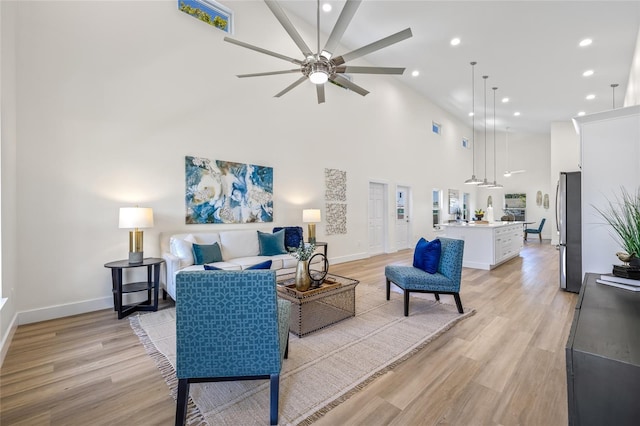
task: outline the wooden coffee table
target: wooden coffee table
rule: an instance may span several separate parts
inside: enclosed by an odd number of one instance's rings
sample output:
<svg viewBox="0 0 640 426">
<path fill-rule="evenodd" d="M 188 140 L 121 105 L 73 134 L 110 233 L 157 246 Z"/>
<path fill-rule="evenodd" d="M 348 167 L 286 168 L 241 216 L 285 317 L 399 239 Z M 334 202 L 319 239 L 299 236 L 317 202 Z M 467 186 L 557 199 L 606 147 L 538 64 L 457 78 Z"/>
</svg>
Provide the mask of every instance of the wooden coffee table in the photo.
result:
<svg viewBox="0 0 640 426">
<path fill-rule="evenodd" d="M 292 303 L 292 308 L 290 320 L 290 331 L 300 337 L 328 326 L 345 319 L 355 316 L 355 287 L 360 281 L 332 274 L 327 274 L 325 281 L 319 288 L 309 290 L 305 292 L 295 290 L 295 273 L 283 275 L 277 278 L 278 297 L 288 300 Z"/>
</svg>

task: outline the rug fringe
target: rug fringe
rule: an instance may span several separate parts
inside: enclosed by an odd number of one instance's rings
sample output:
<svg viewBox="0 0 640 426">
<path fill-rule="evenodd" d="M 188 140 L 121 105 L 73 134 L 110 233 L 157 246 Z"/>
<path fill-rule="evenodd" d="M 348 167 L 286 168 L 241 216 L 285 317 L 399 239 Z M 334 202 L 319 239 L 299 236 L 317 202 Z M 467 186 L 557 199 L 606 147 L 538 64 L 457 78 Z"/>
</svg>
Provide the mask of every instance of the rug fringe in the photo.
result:
<svg viewBox="0 0 640 426">
<path fill-rule="evenodd" d="M 147 353 L 154 361 L 162 376 L 170 389 L 170 396 L 177 401 L 177 392 L 178 380 L 174 368 L 163 354 L 157 350 L 156 346 L 152 342 L 140 324 L 139 315 L 130 317 L 130 326 L 141 342 Z M 186 425 L 191 426 L 209 426 L 200 410 L 189 395 L 188 401 Z"/>
<path fill-rule="evenodd" d="M 309 416 L 305 419 L 297 424 L 297 426 L 308 426 L 317 421 L 333 409 L 350 398 L 355 394 L 363 389 L 377 378 L 383 375 L 408 359 L 424 348 L 430 343 L 449 330 L 456 324 L 462 320 L 468 318 L 476 313 L 475 308 L 449 322 L 444 327 L 404 355 L 372 374 L 363 381 Z"/>
</svg>

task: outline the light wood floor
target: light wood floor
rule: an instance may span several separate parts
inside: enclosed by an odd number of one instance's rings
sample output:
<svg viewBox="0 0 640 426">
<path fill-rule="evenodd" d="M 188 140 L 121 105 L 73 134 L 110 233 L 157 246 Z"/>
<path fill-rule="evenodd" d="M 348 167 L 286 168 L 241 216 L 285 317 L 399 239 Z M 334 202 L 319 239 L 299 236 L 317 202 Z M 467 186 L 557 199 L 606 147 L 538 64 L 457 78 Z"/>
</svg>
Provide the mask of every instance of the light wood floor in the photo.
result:
<svg viewBox="0 0 640 426">
<path fill-rule="evenodd" d="M 577 296 L 558 290 L 557 251 L 549 243 L 526 242 L 521 256 L 491 271 L 464 269 L 461 297 L 465 308 L 475 308 L 477 313 L 458 324 L 423 350 L 324 416 L 317 425 L 567 425 L 566 384 L 564 350 Z M 107 310 L 19 327 L 1 370 L 0 399 L 1 408 L 0 425 L 108 425 L 120 423 L 142 425 L 168 425 L 174 422 L 175 404 L 153 360 L 148 357 L 126 320 L 117 320 L 114 311 Z M 384 282 L 384 265 L 391 263 L 411 263 L 412 251 L 407 250 L 394 254 L 332 266 L 331 272 L 357 278 L 364 285 Z M 443 296 L 444 303 L 454 303 L 448 296 Z M 391 297 L 403 297 L 396 292 Z"/>
</svg>

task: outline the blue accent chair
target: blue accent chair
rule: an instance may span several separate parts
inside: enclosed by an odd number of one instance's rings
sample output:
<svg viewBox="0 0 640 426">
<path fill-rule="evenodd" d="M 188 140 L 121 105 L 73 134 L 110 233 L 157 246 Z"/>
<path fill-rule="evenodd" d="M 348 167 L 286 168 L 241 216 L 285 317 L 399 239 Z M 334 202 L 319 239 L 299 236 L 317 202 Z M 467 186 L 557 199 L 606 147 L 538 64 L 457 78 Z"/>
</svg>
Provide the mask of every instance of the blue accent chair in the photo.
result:
<svg viewBox="0 0 640 426">
<path fill-rule="evenodd" d="M 409 310 L 409 296 L 411 292 L 431 293 L 435 295 L 436 300 L 440 300 L 439 294 L 453 294 L 459 314 L 464 313 L 459 293 L 460 289 L 464 244 L 463 240 L 444 238 L 439 238 L 441 242 L 441 255 L 437 271 L 434 275 L 412 266 L 390 265 L 385 266 L 386 286 L 386 299 L 390 300 L 390 287 L 391 283 L 404 290 L 404 316 L 408 316 Z"/>
<path fill-rule="evenodd" d="M 178 381 L 178 392 L 175 424 L 183 426 L 186 418 L 190 383 L 218 381 L 228 381 L 262 379 L 270 379 L 270 421 L 273 426 L 278 423 L 279 380 L 283 359 L 288 357 L 290 302 L 277 298 L 276 273 L 272 270 L 220 271 L 203 271 L 182 271 L 176 275 L 176 319 L 177 353 L 176 370 Z"/>
<path fill-rule="evenodd" d="M 543 218 L 540 223 L 540 224 L 538 228 L 529 228 L 525 229 L 524 234 L 524 239 L 526 242 L 528 234 L 538 234 L 540 242 L 542 242 L 542 238 L 541 233 L 544 225 L 546 221 L 546 218 Z"/>
</svg>

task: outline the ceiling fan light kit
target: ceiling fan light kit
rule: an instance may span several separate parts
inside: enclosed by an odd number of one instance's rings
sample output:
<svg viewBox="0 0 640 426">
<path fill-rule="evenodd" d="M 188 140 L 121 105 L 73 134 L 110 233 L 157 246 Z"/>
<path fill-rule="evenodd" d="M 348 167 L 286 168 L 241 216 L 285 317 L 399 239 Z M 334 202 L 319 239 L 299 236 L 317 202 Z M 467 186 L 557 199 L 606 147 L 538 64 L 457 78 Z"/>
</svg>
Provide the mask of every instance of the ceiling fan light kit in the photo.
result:
<svg viewBox="0 0 640 426">
<path fill-rule="evenodd" d="M 241 78 L 274 75 L 300 72 L 303 76 L 275 95 L 275 97 L 280 97 L 308 79 L 316 86 L 318 103 L 325 103 L 324 83 L 330 81 L 357 93 L 365 97 L 369 92 L 341 75 L 347 73 L 403 75 L 405 68 L 357 66 L 345 66 L 347 62 L 353 60 L 412 37 L 411 29 L 409 28 L 342 55 L 334 57 L 335 50 L 362 0 L 347 0 L 328 38 L 324 48 L 320 49 L 320 2 L 317 0 L 317 53 L 313 53 L 293 25 L 278 2 L 274 0 L 264 0 L 265 3 L 303 54 L 305 60 L 299 60 L 228 37 L 223 38 L 227 42 L 296 64 L 299 68 L 287 70 L 237 75 Z"/>
</svg>

